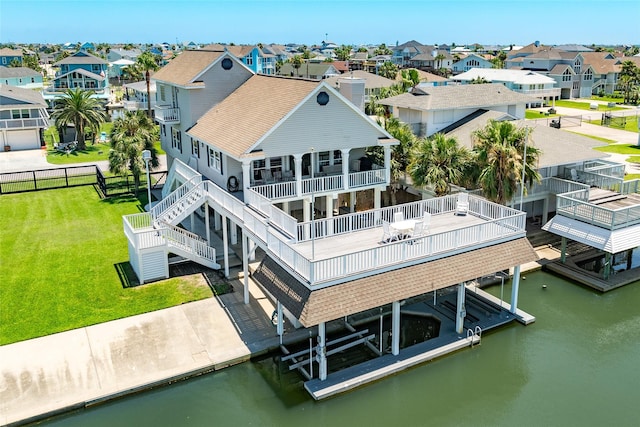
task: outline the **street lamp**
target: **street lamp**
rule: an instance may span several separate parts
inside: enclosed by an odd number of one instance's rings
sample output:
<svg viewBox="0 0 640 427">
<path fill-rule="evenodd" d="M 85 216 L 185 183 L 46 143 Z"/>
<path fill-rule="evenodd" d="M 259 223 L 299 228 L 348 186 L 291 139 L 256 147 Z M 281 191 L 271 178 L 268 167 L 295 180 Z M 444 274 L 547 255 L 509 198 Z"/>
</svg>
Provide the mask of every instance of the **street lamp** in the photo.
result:
<svg viewBox="0 0 640 427">
<path fill-rule="evenodd" d="M 150 177 L 149 162 L 151 159 L 151 151 L 149 150 L 143 150 L 142 153 L 142 159 L 144 160 L 146 169 L 147 188 L 148 196 L 148 203 L 149 209 L 148 207 L 149 213 L 151 210 L 151 196 Z"/>
</svg>

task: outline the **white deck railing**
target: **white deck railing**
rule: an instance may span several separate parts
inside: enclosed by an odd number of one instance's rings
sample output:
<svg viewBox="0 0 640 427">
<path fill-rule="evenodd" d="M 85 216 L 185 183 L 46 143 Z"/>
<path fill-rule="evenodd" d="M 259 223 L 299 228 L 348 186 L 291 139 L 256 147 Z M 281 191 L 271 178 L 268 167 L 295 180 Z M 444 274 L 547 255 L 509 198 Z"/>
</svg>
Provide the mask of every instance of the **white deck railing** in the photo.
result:
<svg viewBox="0 0 640 427">
<path fill-rule="evenodd" d="M 165 212 L 175 203 L 182 198 L 188 193 L 198 186 L 202 181 L 202 177 L 199 175 L 195 176 L 188 180 L 178 188 L 172 192 L 155 205 L 152 207 L 151 212 L 154 218 L 160 218 L 164 212 Z"/>
<path fill-rule="evenodd" d="M 4 119 L 0 120 L 0 129 L 19 129 L 24 128 L 45 127 L 49 127 L 49 119 L 40 117 L 38 118 L 31 118 L 9 119 Z"/>
<path fill-rule="evenodd" d="M 160 121 L 164 123 L 171 123 L 175 124 L 180 122 L 180 112 L 179 108 L 175 108 L 168 106 L 162 106 L 156 105 L 152 108 L 154 108 L 155 114 L 155 118 Z"/>
<path fill-rule="evenodd" d="M 349 188 L 355 188 L 386 183 L 386 175 L 384 169 L 374 169 L 372 170 L 359 172 L 349 173 Z"/>
<path fill-rule="evenodd" d="M 592 224 L 607 229 L 613 230 L 627 227 L 634 224 L 640 223 L 640 205 L 631 206 L 626 208 L 611 209 L 593 204 L 588 202 L 588 191 L 585 199 L 584 192 L 578 191 L 557 196 L 557 214 Z"/>
</svg>

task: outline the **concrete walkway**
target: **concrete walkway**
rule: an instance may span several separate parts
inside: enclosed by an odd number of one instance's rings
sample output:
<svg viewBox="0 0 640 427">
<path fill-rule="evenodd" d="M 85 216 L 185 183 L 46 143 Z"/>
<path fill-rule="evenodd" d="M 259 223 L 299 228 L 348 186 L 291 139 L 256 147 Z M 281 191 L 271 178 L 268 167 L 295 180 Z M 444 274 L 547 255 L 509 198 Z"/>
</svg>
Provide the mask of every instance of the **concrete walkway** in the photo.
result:
<svg viewBox="0 0 640 427">
<path fill-rule="evenodd" d="M 251 297 L 249 306 L 243 303 L 243 281 L 239 278 L 231 282 L 235 292 L 228 294 L 153 312 L 21 342 L 0 347 L 0 425 L 9 425 L 38 420 L 71 410 L 89 406 L 144 389 L 233 365 L 278 348 L 279 338 L 270 319 L 275 307 L 251 279 L 249 287 Z M 555 251 L 545 246 L 538 249 L 541 261 L 523 266 L 523 271 L 539 270 L 542 264 L 560 255 Z M 308 330 L 287 328 L 284 343 L 298 341 L 308 338 Z"/>
<path fill-rule="evenodd" d="M 243 303 L 243 287 L 240 280 L 234 280 L 232 293 L 149 313 L 91 326 L 0 347 L 0 425 L 28 422 L 96 403 L 174 380 L 222 368 L 248 360 L 252 356 L 277 348 L 279 341 L 274 325 L 270 322 L 273 306 L 255 284 L 250 285 L 251 297 L 249 306 Z M 307 337 L 307 331 L 299 331 Z"/>
</svg>

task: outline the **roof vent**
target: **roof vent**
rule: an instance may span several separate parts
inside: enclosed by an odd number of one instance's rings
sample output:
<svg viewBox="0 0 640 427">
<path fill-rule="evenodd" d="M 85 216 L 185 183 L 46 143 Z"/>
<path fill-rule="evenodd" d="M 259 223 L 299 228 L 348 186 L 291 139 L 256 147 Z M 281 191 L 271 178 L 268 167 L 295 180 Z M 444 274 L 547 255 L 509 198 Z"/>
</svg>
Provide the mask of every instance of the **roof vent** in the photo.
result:
<svg viewBox="0 0 640 427">
<path fill-rule="evenodd" d="M 329 101 L 329 96 L 326 91 L 322 91 L 318 93 L 317 98 L 317 103 L 322 106 L 327 105 Z"/>
<path fill-rule="evenodd" d="M 222 61 L 221 65 L 224 70 L 229 70 L 233 67 L 233 63 L 231 59 L 229 58 L 224 58 Z"/>
</svg>

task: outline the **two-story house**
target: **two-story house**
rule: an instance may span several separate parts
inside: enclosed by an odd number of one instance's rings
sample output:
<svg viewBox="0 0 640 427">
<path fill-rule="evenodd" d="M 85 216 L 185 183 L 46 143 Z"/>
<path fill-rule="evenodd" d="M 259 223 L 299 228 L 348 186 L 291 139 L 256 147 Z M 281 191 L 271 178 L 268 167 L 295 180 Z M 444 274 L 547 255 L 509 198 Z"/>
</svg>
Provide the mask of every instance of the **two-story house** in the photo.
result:
<svg viewBox="0 0 640 427">
<path fill-rule="evenodd" d="M 415 134 L 421 137 L 427 137 L 439 132 L 461 120 L 467 120 L 480 111 L 493 110 L 506 113 L 515 118 L 524 119 L 526 106 L 539 101 L 534 97 L 515 92 L 498 83 L 462 85 L 453 85 L 416 88 L 411 92 L 380 100 L 380 104 L 388 106 L 392 115 L 410 126 Z"/>
<path fill-rule="evenodd" d="M 491 69 L 493 66 L 492 62 L 480 55 L 475 53 L 470 53 L 464 57 L 459 60 L 453 62 L 452 69 L 453 73 L 456 74 L 466 72 L 472 69 L 476 68 Z"/>
<path fill-rule="evenodd" d="M 31 89 L 43 89 L 43 77 L 41 73 L 26 67 L 10 67 L 0 66 L 0 84 Z"/>
<path fill-rule="evenodd" d="M 278 55 L 266 49 L 265 51 L 258 46 L 252 45 L 227 45 L 213 44 L 204 47 L 203 49 L 212 50 L 227 50 L 239 59 L 251 70 L 255 73 L 260 74 L 272 75 L 276 73 L 276 63 Z"/>
<path fill-rule="evenodd" d="M 49 116 L 46 110 L 47 106 L 40 92 L 24 88 L 0 84 L 0 145 L 4 151 L 17 150 L 37 149 L 44 145 L 44 131 L 49 125 Z"/>
<path fill-rule="evenodd" d="M 90 90 L 94 92 L 96 98 L 107 101 L 110 96 L 110 91 L 108 77 L 108 62 L 83 50 L 81 50 L 55 63 L 54 66 L 60 67 L 50 86 L 43 91 L 44 99 L 50 102 L 61 96 L 68 89 Z"/>
<path fill-rule="evenodd" d="M 346 85 L 353 85 L 350 92 L 364 95 L 364 84 L 353 79 L 340 82 L 341 92 L 326 82 L 255 74 L 228 51 L 186 51 L 155 74 L 158 102 L 167 107 L 157 109 L 162 144 L 171 166 L 161 199 L 145 213 L 123 217 L 131 264 L 142 283 L 168 276 L 168 254 L 175 254 L 223 271 L 229 277 L 229 260 L 234 254 L 242 260 L 244 300 L 250 302 L 248 262 L 260 248 L 262 261 L 251 277 L 275 302 L 276 333 L 282 337 L 284 317 L 295 326 L 309 328 L 319 345 L 294 357 L 314 363 L 313 373 L 306 372 L 305 388 L 317 399 L 328 397 L 335 382 L 350 380 L 339 387 L 342 391 L 432 358 L 434 348 L 443 354 L 479 341 L 480 329 L 527 317 L 517 308 L 520 265 L 537 259 L 525 236 L 524 213 L 470 195 L 450 196 L 382 208 L 381 193 L 390 184 L 391 148 L 398 142 L 343 95 Z M 336 321 L 351 333 L 339 339 L 341 349 L 363 345 L 374 350 L 377 363 L 332 372 L 336 342 L 327 336 L 327 323 Z M 479 277 L 513 267 L 512 304 L 495 303 L 465 286 Z M 415 346 L 402 340 L 404 323 L 409 314 L 438 321 L 437 332 Z M 372 334 L 352 323 L 352 315 L 370 316 L 374 312 L 383 330 Z M 371 194 L 371 205 L 358 201 L 357 193 Z M 370 149 L 382 153 L 377 162 L 366 154 Z M 194 234 L 196 220 L 204 223 L 201 234 Z M 496 314 L 489 323 L 486 310 Z"/>
<path fill-rule="evenodd" d="M 474 68 L 457 75 L 451 79 L 462 84 L 469 84 L 480 79 L 490 83 L 498 83 L 502 84 L 509 89 L 523 94 L 538 98 L 540 101 L 538 104 L 546 105 L 549 101 L 553 102 L 560 97 L 560 93 L 561 89 L 556 87 L 556 80 L 552 78 L 533 71 L 525 70 L 502 69 L 482 68 Z"/>
<path fill-rule="evenodd" d="M 23 63 L 23 53 L 21 49 L 2 48 L 0 51 L 0 65 L 7 67 L 13 63 L 17 64 L 22 67 Z"/>
</svg>

